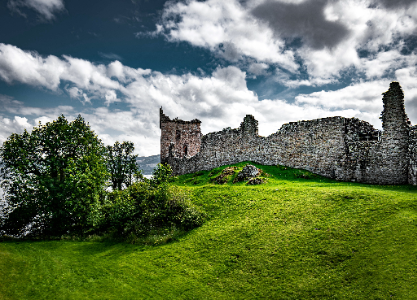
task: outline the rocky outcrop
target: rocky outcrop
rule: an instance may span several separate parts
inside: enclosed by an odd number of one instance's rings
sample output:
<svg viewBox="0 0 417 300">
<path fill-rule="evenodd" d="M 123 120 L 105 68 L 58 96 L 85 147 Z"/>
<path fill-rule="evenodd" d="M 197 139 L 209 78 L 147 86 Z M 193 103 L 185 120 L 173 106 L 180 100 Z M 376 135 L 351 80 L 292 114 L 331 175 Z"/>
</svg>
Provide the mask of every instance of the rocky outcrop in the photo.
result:
<svg viewBox="0 0 417 300">
<path fill-rule="evenodd" d="M 239 172 L 236 178 L 236 180 L 237 182 L 244 181 L 257 177 L 261 172 L 258 168 L 252 165 L 248 164 Z"/>
</svg>

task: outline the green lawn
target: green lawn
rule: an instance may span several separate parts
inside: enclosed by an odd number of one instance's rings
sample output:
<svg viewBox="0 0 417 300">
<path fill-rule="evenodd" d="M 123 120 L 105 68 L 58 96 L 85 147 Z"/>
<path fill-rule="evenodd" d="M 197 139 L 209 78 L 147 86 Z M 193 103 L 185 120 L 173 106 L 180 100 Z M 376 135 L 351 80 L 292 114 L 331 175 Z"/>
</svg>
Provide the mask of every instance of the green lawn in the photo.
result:
<svg viewBox="0 0 417 300">
<path fill-rule="evenodd" d="M 243 183 L 233 184 L 234 174 L 224 186 L 211 183 L 223 168 L 181 176 L 173 183 L 188 191 L 195 204 L 203 207 L 209 220 L 202 226 L 165 243 L 153 245 L 137 245 L 105 241 L 7 241 L 0 243 L 0 299 L 254 299 L 259 298 L 282 299 L 417 299 L 417 186 L 380 186 L 338 182 L 298 170 L 287 168 L 256 165 L 264 170 L 267 183 L 256 186 L 247 186 Z M 243 167 L 242 163 L 235 166 L 239 169 Z"/>
</svg>

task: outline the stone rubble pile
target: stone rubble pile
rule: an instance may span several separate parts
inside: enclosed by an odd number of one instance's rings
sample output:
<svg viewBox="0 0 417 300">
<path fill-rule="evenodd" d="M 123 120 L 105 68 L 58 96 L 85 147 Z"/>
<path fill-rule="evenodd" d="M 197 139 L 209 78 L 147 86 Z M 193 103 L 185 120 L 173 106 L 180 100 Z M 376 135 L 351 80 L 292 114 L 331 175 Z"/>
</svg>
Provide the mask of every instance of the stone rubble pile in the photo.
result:
<svg viewBox="0 0 417 300">
<path fill-rule="evenodd" d="M 236 180 L 238 182 L 244 181 L 258 176 L 260 174 L 260 170 L 256 167 L 250 164 L 247 164 L 238 174 Z"/>
<path fill-rule="evenodd" d="M 222 184 L 226 183 L 229 177 L 235 173 L 235 167 L 227 167 L 222 171 L 220 175 L 215 178 L 215 182 L 218 184 Z"/>
</svg>

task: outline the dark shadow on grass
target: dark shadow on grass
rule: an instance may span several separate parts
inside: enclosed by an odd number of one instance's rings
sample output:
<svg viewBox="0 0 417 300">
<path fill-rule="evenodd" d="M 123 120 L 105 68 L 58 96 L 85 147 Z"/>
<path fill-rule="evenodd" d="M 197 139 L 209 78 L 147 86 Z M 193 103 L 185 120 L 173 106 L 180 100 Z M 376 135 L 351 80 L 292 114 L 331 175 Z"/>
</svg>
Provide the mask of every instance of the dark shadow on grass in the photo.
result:
<svg viewBox="0 0 417 300">
<path fill-rule="evenodd" d="M 177 230 L 172 238 L 152 243 L 153 239 L 152 236 L 145 236 L 137 238 L 133 243 L 129 242 L 127 238 L 113 238 L 109 236 L 102 237 L 98 236 L 86 237 L 64 237 L 60 239 L 56 238 L 52 239 L 24 238 L 17 238 L 6 236 L 0 237 L 0 242 L 4 244 L 28 244 L 37 244 L 43 248 L 55 251 L 66 248 L 70 245 L 76 244 L 75 251 L 81 255 L 95 255 L 103 253 L 103 256 L 119 257 L 136 252 L 149 251 L 155 250 L 170 244 L 178 242 L 192 232 L 192 230 L 187 231 Z"/>
</svg>

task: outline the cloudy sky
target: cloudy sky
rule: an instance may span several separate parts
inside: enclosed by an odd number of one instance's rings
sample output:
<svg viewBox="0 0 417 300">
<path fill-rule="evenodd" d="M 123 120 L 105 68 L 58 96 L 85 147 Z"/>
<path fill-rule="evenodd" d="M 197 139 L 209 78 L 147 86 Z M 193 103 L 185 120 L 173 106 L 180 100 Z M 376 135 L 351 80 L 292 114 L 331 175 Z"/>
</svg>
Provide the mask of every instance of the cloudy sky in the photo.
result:
<svg viewBox="0 0 417 300">
<path fill-rule="evenodd" d="M 258 121 L 260 134 L 265 136 L 277 131 L 283 123 L 331 116 L 358 117 L 381 129 L 379 117 L 382 107 L 381 95 L 393 80 L 399 81 L 405 93 L 406 109 L 413 125 L 417 123 L 417 0 L 183 0 L 179 1 L 151 0 L 5 0 L 0 2 L 0 142 L 4 142 L 11 133 L 31 129 L 40 121 L 44 124 L 63 114 L 70 120 L 81 114 L 106 144 L 127 140 L 135 143 L 136 153 L 145 156 L 159 154 L 159 106 L 170 116 L 188 120 L 200 118 L 203 134 L 227 127 L 238 127 L 246 114 L 253 114 Z"/>
</svg>

